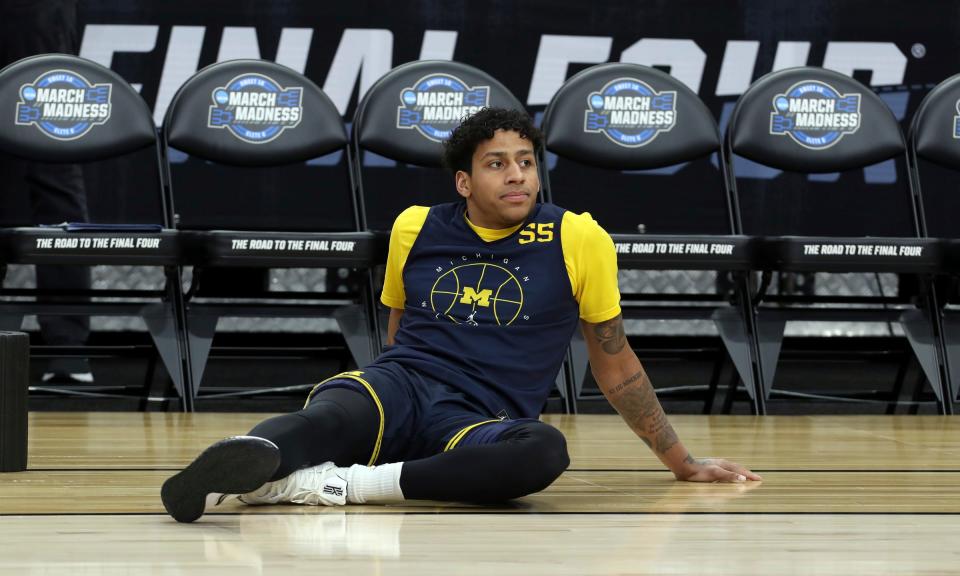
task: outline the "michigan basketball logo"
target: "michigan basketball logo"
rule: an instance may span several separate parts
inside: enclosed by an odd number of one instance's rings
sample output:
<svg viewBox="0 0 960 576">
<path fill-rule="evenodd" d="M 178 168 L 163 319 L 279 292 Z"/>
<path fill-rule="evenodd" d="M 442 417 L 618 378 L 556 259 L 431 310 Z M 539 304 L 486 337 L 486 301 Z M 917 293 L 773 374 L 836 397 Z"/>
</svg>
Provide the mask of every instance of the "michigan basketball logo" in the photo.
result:
<svg viewBox="0 0 960 576">
<path fill-rule="evenodd" d="M 786 135 L 805 148 L 816 150 L 829 148 L 841 140 L 844 135 L 855 133 L 859 129 L 861 121 L 860 106 L 861 95 L 857 93 L 849 94 L 842 94 L 828 84 L 818 81 L 804 81 L 791 86 L 785 93 L 776 95 L 773 99 L 774 112 L 770 116 L 770 135 Z"/>
<path fill-rule="evenodd" d="M 68 70 L 54 70 L 42 74 L 32 83 L 21 86 L 19 95 L 21 100 L 17 105 L 15 124 L 20 125 L 36 125 L 44 135 L 59 140 L 72 140 L 80 138 L 89 132 L 94 126 L 106 123 L 111 116 L 111 103 L 112 83 L 92 84 L 79 74 Z"/>
<path fill-rule="evenodd" d="M 401 105 L 398 107 L 397 128 L 417 131 L 429 140 L 441 142 L 449 138 L 453 131 L 463 119 L 489 105 L 490 90 L 488 86 L 469 87 L 463 80 L 451 75 L 438 73 L 423 77 L 412 86 L 403 89 L 400 94 Z"/>
<path fill-rule="evenodd" d="M 632 78 L 620 78 L 609 82 L 597 92 L 589 94 L 587 100 L 588 107 L 585 113 L 584 131 L 588 133 L 601 133 L 614 143 L 626 147 L 639 147 L 649 144 L 661 133 L 670 131 L 676 123 L 676 91 L 657 92 L 645 82 Z"/>
<path fill-rule="evenodd" d="M 303 114 L 302 103 L 302 87 L 292 87 L 284 88 L 271 78 L 260 74 L 249 73 L 238 76 L 230 81 L 224 86 L 215 88 L 212 93 L 213 105 L 209 106 L 208 128 L 226 129 L 239 139 L 252 144 L 259 144 L 269 142 L 277 138 L 284 130 L 295 128 L 300 122 Z"/>
<path fill-rule="evenodd" d="M 443 317 L 455 323 L 476 326 L 482 324 L 510 325 L 519 317 L 523 308 L 523 291 L 519 279 L 506 267 L 487 262 L 473 262 L 456 266 L 440 274 L 430 291 L 430 304 L 437 318 Z"/>
</svg>

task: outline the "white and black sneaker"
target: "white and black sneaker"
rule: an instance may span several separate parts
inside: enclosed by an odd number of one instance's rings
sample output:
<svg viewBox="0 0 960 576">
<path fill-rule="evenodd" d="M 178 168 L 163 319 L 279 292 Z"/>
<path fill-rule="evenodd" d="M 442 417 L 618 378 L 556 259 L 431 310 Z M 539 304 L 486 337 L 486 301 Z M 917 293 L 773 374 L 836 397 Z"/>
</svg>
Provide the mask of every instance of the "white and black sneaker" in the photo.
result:
<svg viewBox="0 0 960 576">
<path fill-rule="evenodd" d="M 267 483 L 257 489 L 238 496 L 241 502 L 251 505 L 265 505 L 285 503 L 332 506 L 344 506 L 347 501 L 347 493 L 346 468 L 339 468 L 331 461 L 319 465 L 298 470 L 282 479 Z"/>
<path fill-rule="evenodd" d="M 280 464 L 281 456 L 279 448 L 272 442 L 266 439 L 252 436 L 236 436 L 219 441 L 206 449 L 185 469 L 165 481 L 161 490 L 161 499 L 166 510 L 177 522 L 192 522 L 203 515 L 209 494 L 243 494 L 256 490 L 267 483 Z"/>
</svg>

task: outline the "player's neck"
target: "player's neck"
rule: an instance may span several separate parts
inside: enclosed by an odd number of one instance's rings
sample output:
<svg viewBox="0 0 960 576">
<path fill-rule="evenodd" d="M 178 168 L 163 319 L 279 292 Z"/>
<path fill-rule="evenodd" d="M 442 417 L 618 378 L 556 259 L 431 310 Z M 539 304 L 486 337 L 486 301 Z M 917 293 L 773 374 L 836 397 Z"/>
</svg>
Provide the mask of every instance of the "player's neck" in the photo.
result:
<svg viewBox="0 0 960 576">
<path fill-rule="evenodd" d="M 495 230 L 516 229 L 527 219 L 525 218 L 517 222 L 504 222 L 498 219 L 492 218 L 488 218 L 477 210 L 471 210 L 468 202 L 466 208 L 464 215 L 469 224 L 476 228 L 488 230 Z"/>
</svg>

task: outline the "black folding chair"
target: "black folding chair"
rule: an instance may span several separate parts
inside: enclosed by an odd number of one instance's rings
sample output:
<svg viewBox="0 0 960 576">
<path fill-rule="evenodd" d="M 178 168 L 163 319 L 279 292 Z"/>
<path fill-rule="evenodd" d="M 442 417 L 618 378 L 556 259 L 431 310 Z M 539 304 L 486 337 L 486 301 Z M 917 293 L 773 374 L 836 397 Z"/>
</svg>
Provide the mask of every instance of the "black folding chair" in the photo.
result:
<svg viewBox="0 0 960 576">
<path fill-rule="evenodd" d="M 918 202 L 926 202 L 921 213 L 928 234 L 932 237 L 945 239 L 944 251 L 945 261 L 943 271 L 950 281 L 938 291 L 940 314 L 933 317 L 942 321 L 942 341 L 950 392 L 946 404 L 960 401 L 960 312 L 957 308 L 957 290 L 960 277 L 960 236 L 956 224 L 956 207 L 955 177 L 960 167 L 960 111 L 960 75 L 954 75 L 939 84 L 927 94 L 912 118 L 908 140 L 911 184 Z M 943 195 L 951 198 L 934 198 L 921 192 L 921 163 L 928 178 L 934 170 L 947 170 L 947 189 Z"/>
<path fill-rule="evenodd" d="M 22 227 L 0 230 L 0 251 L 5 275 L 6 264 L 111 265 L 163 266 L 166 284 L 159 290 L 116 289 L 74 290 L 3 289 L 0 320 L 3 329 L 19 329 L 25 315 L 139 316 L 144 320 L 158 352 L 187 410 L 191 409 L 191 399 L 187 391 L 179 336 L 183 319 L 178 315 L 180 294 L 179 239 L 172 227 L 172 212 L 162 196 L 162 170 L 151 162 L 149 169 L 158 169 L 156 190 L 124 190 L 131 203 L 155 202 L 161 207 L 155 224 L 134 225 L 67 223 L 51 227 Z M 120 76 L 99 64 L 69 55 L 53 54 L 25 58 L 0 70 L 0 108 L 5 110 L 0 138 L 0 150 L 27 160 L 43 162 L 84 163 L 123 156 L 151 147 L 157 148 L 156 160 L 160 157 L 157 135 L 150 111 L 137 92 Z M 92 396 L 111 396 L 110 387 L 76 392 Z M 92 301 L 90 297 L 109 298 Z"/>
<path fill-rule="evenodd" d="M 754 203 L 749 214 L 742 197 L 737 204 L 743 208 L 744 234 L 765 236 L 758 246 L 763 272 L 758 296 L 755 300 L 765 394 L 769 394 L 777 366 L 786 320 L 882 322 L 899 322 L 920 365 L 940 401 L 941 410 L 947 411 L 944 373 L 932 312 L 938 309 L 931 281 L 941 266 L 940 242 L 927 238 L 920 199 L 904 185 L 885 197 L 878 190 L 871 206 L 864 206 L 861 217 L 840 222 L 830 218 L 831 205 L 804 204 L 804 210 L 768 198 Z M 867 87 L 849 77 L 825 69 L 806 67 L 773 72 L 757 80 L 740 98 L 734 110 L 724 141 L 723 160 L 727 170 L 729 188 L 737 195 L 734 154 L 766 166 L 803 174 L 848 171 L 902 156 L 907 149 L 899 125 L 883 101 Z M 882 296 L 845 296 L 821 294 L 801 296 L 767 294 L 772 272 L 891 273 L 917 277 L 921 287 L 918 306 L 907 298 Z M 792 209 L 793 225 L 777 227 L 773 224 Z"/>
<path fill-rule="evenodd" d="M 448 61 L 416 61 L 396 67 L 377 81 L 367 92 L 357 108 L 352 126 L 351 145 L 353 150 L 355 190 L 360 202 L 362 223 L 367 229 L 389 231 L 396 216 L 410 205 L 431 205 L 458 199 L 451 178 L 438 170 L 421 170 L 417 168 L 440 168 L 442 143 L 464 117 L 484 107 L 503 107 L 523 110 L 523 106 L 504 85 L 483 71 L 463 63 Z M 368 165 L 382 162 L 383 158 L 392 163 L 399 162 L 407 165 L 411 170 L 377 169 Z"/>
<path fill-rule="evenodd" d="M 220 317 L 297 317 L 334 316 L 358 365 L 368 364 L 379 350 L 370 267 L 383 258 L 385 239 L 360 230 L 359 214 L 351 192 L 349 160 L 341 160 L 343 182 L 317 182 L 316 188 L 302 193 L 310 202 L 294 202 L 296 191 L 269 189 L 294 164 L 347 149 L 347 134 L 338 110 L 320 88 L 301 74 L 269 61 L 237 60 L 210 65 L 194 75 L 177 91 L 164 120 L 163 135 L 168 171 L 170 147 L 216 164 L 217 174 L 209 174 L 213 179 L 228 172 L 235 178 L 216 214 L 189 208 L 192 200 L 224 191 L 171 186 L 170 196 L 183 212 L 179 224 L 188 260 L 194 266 L 191 285 L 184 298 L 191 369 L 191 393 L 197 393 Z M 341 267 L 358 269 L 362 282 L 354 291 L 270 291 L 267 286 L 245 287 L 238 296 L 201 297 L 204 283 L 213 269 L 237 268 L 312 268 Z M 257 195 L 269 195 L 262 204 L 250 199 Z M 252 185 L 261 181 L 265 190 Z"/>
<path fill-rule="evenodd" d="M 394 68 L 371 87 L 359 104 L 354 117 L 351 140 L 355 191 L 360 203 L 363 227 L 370 230 L 389 231 L 396 216 L 410 205 L 432 205 L 458 199 L 450 176 L 440 170 L 442 144 L 465 117 L 484 107 L 499 107 L 524 110 L 523 105 L 505 86 L 485 72 L 463 63 L 448 61 L 415 61 Z M 558 377 L 558 388 L 563 396 L 567 412 L 571 411 L 571 396 L 566 393 L 562 370 Z M 385 169 L 383 164 L 405 163 L 403 168 Z"/>
<path fill-rule="evenodd" d="M 732 274 L 734 288 L 728 293 L 653 293 L 642 291 L 621 294 L 624 318 L 706 320 L 713 322 L 742 382 L 751 396 L 755 413 L 764 413 L 763 395 L 757 393 L 761 379 L 754 345 L 748 276 L 753 264 L 751 239 L 737 234 L 740 227 L 732 196 L 726 192 L 722 178 L 712 186 L 676 175 L 670 177 L 625 175 L 621 171 L 663 168 L 707 157 L 720 149 L 720 138 L 715 119 L 694 92 L 666 73 L 644 66 L 616 63 L 593 66 L 569 78 L 557 92 L 546 109 L 543 122 L 547 150 L 563 158 L 555 167 L 553 182 L 562 182 L 563 170 L 589 172 L 593 186 L 587 191 L 552 184 L 546 157 L 541 159 L 543 187 L 549 199 L 565 207 L 590 211 L 610 233 L 616 245 L 620 270 L 706 270 Z M 578 332 L 571 347 L 575 398 L 579 396 L 587 365 L 586 346 Z M 624 182 L 637 182 L 628 189 Z M 653 190 L 658 183 L 666 189 Z"/>
</svg>

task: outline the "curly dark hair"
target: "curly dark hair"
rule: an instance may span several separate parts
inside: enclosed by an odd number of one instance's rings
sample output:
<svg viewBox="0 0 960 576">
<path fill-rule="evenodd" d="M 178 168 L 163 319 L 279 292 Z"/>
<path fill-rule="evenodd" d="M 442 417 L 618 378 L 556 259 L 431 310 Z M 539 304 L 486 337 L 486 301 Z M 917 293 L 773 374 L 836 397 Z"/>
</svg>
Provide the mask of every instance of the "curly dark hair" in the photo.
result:
<svg viewBox="0 0 960 576">
<path fill-rule="evenodd" d="M 543 136 L 539 129 L 535 127 L 531 119 L 525 112 L 511 109 L 486 107 L 464 120 L 453 132 L 450 138 L 444 143 L 442 157 L 443 165 L 453 173 L 461 171 L 471 174 L 472 156 L 480 143 L 493 138 L 496 130 L 515 131 L 532 143 L 535 152 L 539 150 L 543 142 Z"/>
</svg>

